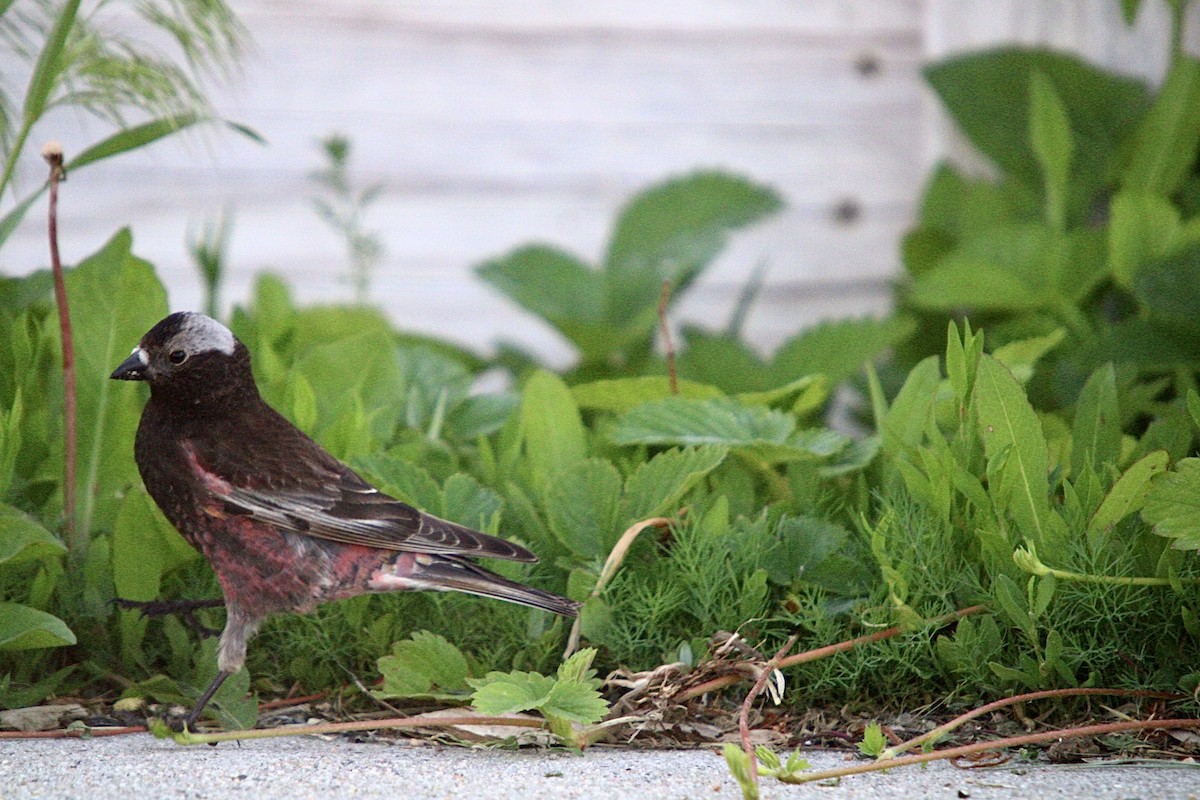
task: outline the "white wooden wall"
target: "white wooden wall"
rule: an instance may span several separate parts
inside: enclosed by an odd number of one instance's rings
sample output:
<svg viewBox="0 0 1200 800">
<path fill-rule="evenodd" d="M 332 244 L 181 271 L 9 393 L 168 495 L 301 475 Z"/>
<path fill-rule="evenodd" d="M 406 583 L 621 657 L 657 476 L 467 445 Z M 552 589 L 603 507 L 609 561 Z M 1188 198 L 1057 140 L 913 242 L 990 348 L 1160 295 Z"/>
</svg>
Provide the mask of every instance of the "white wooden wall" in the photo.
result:
<svg viewBox="0 0 1200 800">
<path fill-rule="evenodd" d="M 482 348 L 504 335 L 562 363 L 570 351 L 557 337 L 472 276 L 471 266 L 532 239 L 556 243 L 593 260 L 600 256 L 615 210 L 639 187 L 697 167 L 723 167 L 775 186 L 787 200 L 784 212 L 738 238 L 687 299 L 680 317 L 722 326 L 740 286 L 758 263 L 767 265 L 767 282 L 746 329 L 765 350 L 819 318 L 884 311 L 898 266 L 898 248 L 932 158 L 958 148 L 918 76 L 925 59 L 998 41 L 1050 42 L 1155 79 L 1161 74 L 1165 23 L 1164 0 L 1149 0 L 1138 29 L 1126 31 L 1112 0 L 460 0 L 233 0 L 256 45 L 235 85 L 215 92 L 215 104 L 227 117 L 255 128 L 269 141 L 264 148 L 227 133 L 195 137 L 80 172 L 64 187 L 60 228 L 68 261 L 90 253 L 121 225 L 132 225 L 136 250 L 159 266 L 176 309 L 197 307 L 201 292 L 183 245 L 186 229 L 228 207 L 236 217 L 225 303 L 243 301 L 257 272 L 281 272 L 304 302 L 347 300 L 350 294 L 341 242 L 311 211 L 309 174 L 321 165 L 316 140 L 338 130 L 353 139 L 355 177 L 362 183 L 382 181 L 387 189 L 366 220 L 382 234 L 387 254 L 373 281 L 372 299 L 404 326 Z M 0 271 L 18 275 L 45 264 L 44 220 L 39 209 L 0 252 Z M 93 139 L 73 118 L 60 118 L 34 135 L 34 143 L 57 137 L 73 153 Z M 35 146 L 22 172 L 27 187 L 42 179 Z"/>
</svg>

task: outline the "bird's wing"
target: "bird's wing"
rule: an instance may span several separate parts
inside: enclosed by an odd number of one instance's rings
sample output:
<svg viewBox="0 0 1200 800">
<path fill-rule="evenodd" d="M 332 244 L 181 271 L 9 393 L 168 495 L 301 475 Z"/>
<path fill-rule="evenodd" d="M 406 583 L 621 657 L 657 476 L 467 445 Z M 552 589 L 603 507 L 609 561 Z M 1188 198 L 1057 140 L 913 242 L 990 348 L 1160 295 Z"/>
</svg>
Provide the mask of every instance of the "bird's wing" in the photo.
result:
<svg viewBox="0 0 1200 800">
<path fill-rule="evenodd" d="M 303 472 L 310 479 L 293 486 L 245 485 L 251 481 L 232 481 L 206 469 L 192 451 L 188 458 L 210 494 L 221 506 L 221 513 L 246 515 L 282 530 L 337 542 L 392 550 L 534 562 L 538 558 L 524 547 L 423 512 L 377 490 L 346 466 L 325 455 L 320 464 L 307 463 Z"/>
</svg>

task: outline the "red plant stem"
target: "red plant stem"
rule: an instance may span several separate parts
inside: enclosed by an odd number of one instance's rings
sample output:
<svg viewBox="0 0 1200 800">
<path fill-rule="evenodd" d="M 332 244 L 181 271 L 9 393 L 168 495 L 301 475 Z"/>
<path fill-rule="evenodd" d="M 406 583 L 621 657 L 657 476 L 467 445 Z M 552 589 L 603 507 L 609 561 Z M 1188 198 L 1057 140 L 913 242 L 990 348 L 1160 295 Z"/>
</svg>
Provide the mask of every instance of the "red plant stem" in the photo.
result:
<svg viewBox="0 0 1200 800">
<path fill-rule="evenodd" d="M 664 279 L 658 307 L 658 314 L 667 363 L 670 390 L 673 395 L 679 395 L 676 362 L 676 355 L 667 320 L 667 314 L 670 295 L 670 281 Z"/>
<path fill-rule="evenodd" d="M 762 691 L 771 674 L 777 667 L 786 652 L 791 649 L 799 638 L 799 634 L 793 634 L 765 666 L 758 676 L 750 691 L 746 695 L 739 713 L 739 730 L 742 746 L 749 759 L 751 781 L 757 786 L 759 779 L 755 749 L 750 739 L 749 714 L 757 697 Z"/>
<path fill-rule="evenodd" d="M 0 740 L 11 739 L 48 739 L 71 738 L 85 738 L 122 735 L 147 732 L 147 726 L 131 726 L 127 727 L 107 727 L 24 732 L 20 731 L 12 731 L 0 732 Z"/>
<path fill-rule="evenodd" d="M 319 701 L 325 699 L 326 695 L 323 691 L 319 693 L 295 697 L 285 697 L 263 702 L 259 704 L 259 708 L 260 712 L 266 710 L 297 705 L 302 705 L 307 703 Z"/>
<path fill-rule="evenodd" d="M 1173 700 L 1183 699 L 1186 695 L 1166 692 L 1101 688 L 1070 688 L 1066 689 L 1044 690 L 1003 698 L 971 710 L 924 734 L 896 745 L 889 749 L 890 753 L 902 752 L 936 739 L 942 735 L 951 731 L 970 720 L 1013 704 L 1041 699 L 1080 696 L 1115 696 Z"/>
<path fill-rule="evenodd" d="M 909 629 L 905 626 L 894 627 L 831 645 L 790 656 L 782 660 L 777 666 L 783 668 L 821 659 L 859 646 L 894 637 Z M 741 682 L 746 677 L 738 672 L 714 678 L 697 685 L 681 693 L 675 698 L 675 702 L 683 702 L 713 691 Z M 987 610 L 985 605 L 975 605 L 927 620 L 926 624 L 930 626 L 941 626 L 966 616 L 980 613 Z"/>
<path fill-rule="evenodd" d="M 1200 719 L 1161 719 L 1099 724 L 1044 732 L 983 742 L 910 756 L 879 760 L 869 763 L 825 771 L 799 773 L 789 776 L 782 775 L 777 778 L 783 782 L 796 784 L 835 779 L 854 774 L 886 770 L 938 760 L 955 758 L 1003 748 L 1050 742 L 1064 739 L 1103 735 L 1130 731 L 1164 729 L 1200 729 Z"/>
<path fill-rule="evenodd" d="M 64 389 L 64 478 L 63 495 L 66 539 L 74 558 L 82 559 L 85 542 L 77 540 L 76 517 L 77 417 L 73 339 L 63 269 L 59 251 L 57 225 L 58 187 L 65 175 L 61 148 L 54 142 L 43 148 L 43 157 L 50 166 L 49 186 L 48 234 L 55 298 L 58 311 L 62 345 Z"/>
</svg>

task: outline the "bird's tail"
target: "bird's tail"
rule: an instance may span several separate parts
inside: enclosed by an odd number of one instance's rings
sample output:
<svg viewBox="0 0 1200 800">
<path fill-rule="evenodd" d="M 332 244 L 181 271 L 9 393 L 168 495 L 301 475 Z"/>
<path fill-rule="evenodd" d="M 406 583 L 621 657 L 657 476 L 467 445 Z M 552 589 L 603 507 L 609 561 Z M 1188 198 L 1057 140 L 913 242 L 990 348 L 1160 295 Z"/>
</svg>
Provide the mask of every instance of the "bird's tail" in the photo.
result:
<svg viewBox="0 0 1200 800">
<path fill-rule="evenodd" d="M 422 584 L 421 588 L 444 591 L 458 591 L 511 602 L 569 617 L 576 617 L 582 604 L 561 596 L 515 582 L 487 570 L 470 561 L 451 557 L 442 556 L 433 559 L 431 563 L 420 564 L 411 576 L 413 581 Z"/>
</svg>

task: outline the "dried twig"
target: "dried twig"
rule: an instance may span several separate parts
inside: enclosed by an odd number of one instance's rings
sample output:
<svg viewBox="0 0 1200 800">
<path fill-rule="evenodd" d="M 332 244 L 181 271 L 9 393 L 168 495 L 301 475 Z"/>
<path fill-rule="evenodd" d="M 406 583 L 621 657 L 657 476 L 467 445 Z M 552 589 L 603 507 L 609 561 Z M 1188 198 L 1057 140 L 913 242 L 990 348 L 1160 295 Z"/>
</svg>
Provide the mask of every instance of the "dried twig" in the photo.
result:
<svg viewBox="0 0 1200 800">
<path fill-rule="evenodd" d="M 676 354 L 671 336 L 667 319 L 667 314 L 671 288 L 669 280 L 664 280 L 658 306 L 658 315 L 667 363 L 670 390 L 673 395 L 678 395 L 679 391 L 676 364 Z"/>
<path fill-rule="evenodd" d="M 739 713 L 739 731 L 742 747 L 749 760 L 751 781 L 756 785 L 758 784 L 758 773 L 755 749 L 750 737 L 749 715 L 755 700 L 762 691 L 773 672 L 778 668 L 785 653 L 791 649 L 799 638 L 799 634 L 792 634 L 772 659 L 765 664 L 744 700 Z"/>
</svg>

